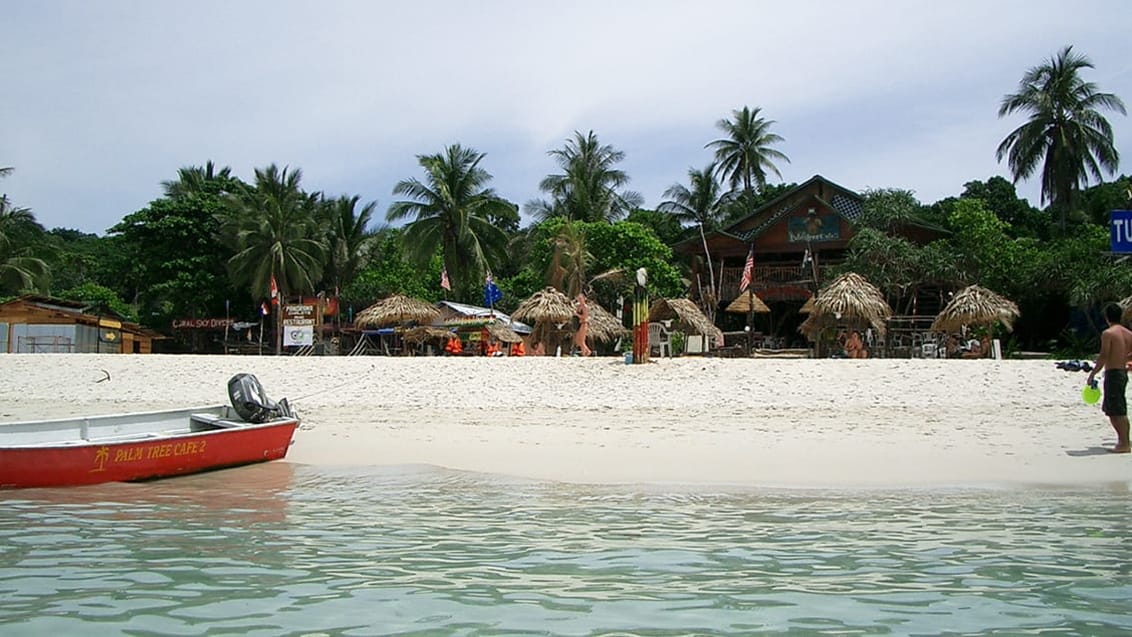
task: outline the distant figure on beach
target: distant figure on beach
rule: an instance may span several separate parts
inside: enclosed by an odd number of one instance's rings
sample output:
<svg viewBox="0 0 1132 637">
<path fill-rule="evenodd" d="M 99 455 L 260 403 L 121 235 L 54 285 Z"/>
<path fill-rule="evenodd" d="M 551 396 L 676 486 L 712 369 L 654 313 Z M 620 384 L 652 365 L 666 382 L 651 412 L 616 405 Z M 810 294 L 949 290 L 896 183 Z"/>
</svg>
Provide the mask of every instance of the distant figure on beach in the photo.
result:
<svg viewBox="0 0 1132 637">
<path fill-rule="evenodd" d="M 968 343 L 962 354 L 962 358 L 975 359 L 984 357 L 988 349 L 985 337 L 983 342 L 972 338 Z"/>
<path fill-rule="evenodd" d="M 575 346 L 582 356 L 590 356 L 592 352 L 586 343 L 586 339 L 588 331 L 588 323 L 590 319 L 590 313 L 585 295 L 580 293 L 576 298 L 577 304 L 576 314 L 578 319 L 578 327 L 575 336 L 574 342 Z"/>
<path fill-rule="evenodd" d="M 537 342 L 532 346 L 531 351 L 531 356 L 546 356 L 545 345 L 541 342 Z"/>
<path fill-rule="evenodd" d="M 1118 436 L 1117 444 L 1111 451 L 1115 453 L 1132 453 L 1132 446 L 1129 439 L 1129 422 L 1127 409 L 1126 392 L 1128 373 L 1126 366 L 1132 355 L 1132 332 L 1120 323 L 1122 309 L 1118 304 L 1110 303 L 1103 310 L 1108 327 L 1102 332 L 1100 352 L 1094 366 L 1087 378 L 1087 384 L 1092 384 L 1098 371 L 1104 368 L 1102 412 L 1107 415 Z"/>
<path fill-rule="evenodd" d="M 845 342 L 844 347 L 847 357 L 853 359 L 862 359 L 868 357 L 868 351 L 865 347 L 858 331 L 853 331 L 848 337 Z"/>
</svg>

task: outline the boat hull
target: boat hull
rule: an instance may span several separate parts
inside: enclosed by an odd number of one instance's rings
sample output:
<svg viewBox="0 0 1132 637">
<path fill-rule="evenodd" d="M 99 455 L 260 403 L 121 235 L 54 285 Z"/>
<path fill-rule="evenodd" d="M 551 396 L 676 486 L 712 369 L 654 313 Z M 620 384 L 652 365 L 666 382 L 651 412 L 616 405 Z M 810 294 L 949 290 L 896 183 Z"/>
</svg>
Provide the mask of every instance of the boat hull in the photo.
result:
<svg viewBox="0 0 1132 637">
<path fill-rule="evenodd" d="M 238 427 L 126 441 L 110 441 L 52 446 L 0 447 L 0 488 L 50 487 L 84 485 L 117 481 L 134 481 L 176 476 L 223 468 L 281 459 L 285 457 L 298 424 L 294 418 Z"/>
</svg>

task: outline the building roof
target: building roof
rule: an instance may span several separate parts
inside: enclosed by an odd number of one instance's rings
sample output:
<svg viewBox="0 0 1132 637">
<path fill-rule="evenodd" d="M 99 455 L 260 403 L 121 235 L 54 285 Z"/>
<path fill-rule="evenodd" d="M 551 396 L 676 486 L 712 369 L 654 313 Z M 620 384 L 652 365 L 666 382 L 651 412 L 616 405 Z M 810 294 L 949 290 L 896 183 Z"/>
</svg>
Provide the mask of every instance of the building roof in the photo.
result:
<svg viewBox="0 0 1132 637">
<path fill-rule="evenodd" d="M 493 318 L 517 333 L 522 334 L 531 334 L 531 327 L 519 321 L 514 320 L 507 314 L 500 311 L 485 307 L 464 304 L 452 301 L 441 301 L 436 304 L 440 309 L 447 308 L 457 314 L 468 318 L 485 319 Z"/>
</svg>

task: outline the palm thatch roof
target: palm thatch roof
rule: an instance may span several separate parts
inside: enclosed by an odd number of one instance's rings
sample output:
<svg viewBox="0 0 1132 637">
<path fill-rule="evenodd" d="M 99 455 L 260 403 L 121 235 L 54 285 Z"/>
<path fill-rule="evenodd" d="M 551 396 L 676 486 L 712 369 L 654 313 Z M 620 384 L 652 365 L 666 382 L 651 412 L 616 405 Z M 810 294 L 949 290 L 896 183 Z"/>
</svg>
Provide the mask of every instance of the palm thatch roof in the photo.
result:
<svg viewBox="0 0 1132 637">
<path fill-rule="evenodd" d="M 840 324 L 870 326 L 883 334 L 885 330 L 885 320 L 893 314 L 881 291 L 855 272 L 842 275 L 820 290 L 814 299 L 813 307 L 808 318 L 799 326 L 798 330 L 812 339 L 824 328 Z"/>
<path fill-rule="evenodd" d="M 596 342 L 609 342 L 621 338 L 628 338 L 632 332 L 622 324 L 621 320 L 606 310 L 599 304 L 590 302 L 588 305 L 590 312 L 588 336 Z"/>
<path fill-rule="evenodd" d="M 515 343 L 523 341 L 517 333 L 507 326 L 498 322 L 487 323 L 485 327 L 489 334 L 501 342 L 508 343 Z"/>
<path fill-rule="evenodd" d="M 533 325 L 531 339 L 531 343 L 545 346 L 546 354 L 551 356 L 556 344 L 564 340 L 568 332 L 573 330 L 570 322 L 575 313 L 574 306 L 570 299 L 557 289 L 548 286 L 522 302 L 512 314 L 512 318 Z"/>
<path fill-rule="evenodd" d="M 749 313 L 753 304 L 755 313 L 768 313 L 772 310 L 762 300 L 758 295 L 747 291 L 744 291 L 729 304 L 725 309 L 726 312 L 737 313 Z"/>
<path fill-rule="evenodd" d="M 975 285 L 971 285 L 955 294 L 944 309 L 940 313 L 931 326 L 931 331 L 946 332 L 955 332 L 967 325 L 990 325 L 1000 321 L 1008 330 L 1012 330 L 1013 321 L 1021 314 L 1018 306 L 1013 302 L 988 289 Z"/>
<path fill-rule="evenodd" d="M 512 314 L 513 318 L 530 324 L 534 324 L 540 321 L 547 321 L 555 323 L 565 323 L 573 317 L 575 312 L 573 304 L 570 299 L 557 289 L 548 286 L 522 302 Z"/>
<path fill-rule="evenodd" d="M 692 300 L 684 298 L 678 299 L 657 299 L 650 308 L 648 322 L 674 320 L 677 328 L 689 332 L 708 336 L 714 341 L 723 341 L 722 331 L 714 325 Z"/>
<path fill-rule="evenodd" d="M 406 343 L 413 344 L 421 344 L 429 341 L 444 340 L 452 336 L 453 332 L 448 329 L 431 326 L 417 326 L 407 330 L 402 334 L 402 338 Z"/>
<path fill-rule="evenodd" d="M 422 322 L 430 321 L 439 316 L 439 310 L 429 303 L 425 301 L 401 295 L 394 295 L 381 300 L 367 308 L 358 314 L 355 320 L 356 327 L 378 327 L 390 325 L 397 325 L 413 321 Z"/>
<path fill-rule="evenodd" d="M 814 305 L 816 297 L 812 296 L 803 304 L 803 306 L 799 309 L 799 313 L 807 314 L 812 312 Z"/>
</svg>

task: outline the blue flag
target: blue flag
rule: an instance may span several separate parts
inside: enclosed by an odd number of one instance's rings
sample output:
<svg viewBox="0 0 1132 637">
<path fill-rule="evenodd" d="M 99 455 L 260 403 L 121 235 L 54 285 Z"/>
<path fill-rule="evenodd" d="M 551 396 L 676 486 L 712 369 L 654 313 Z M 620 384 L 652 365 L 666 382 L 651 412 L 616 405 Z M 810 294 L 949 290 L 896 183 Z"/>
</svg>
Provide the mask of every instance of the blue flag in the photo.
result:
<svg viewBox="0 0 1132 637">
<path fill-rule="evenodd" d="M 484 297 L 484 305 L 490 307 L 501 300 L 503 298 L 503 294 L 493 281 L 492 275 L 488 273 L 485 280 Z"/>
</svg>

